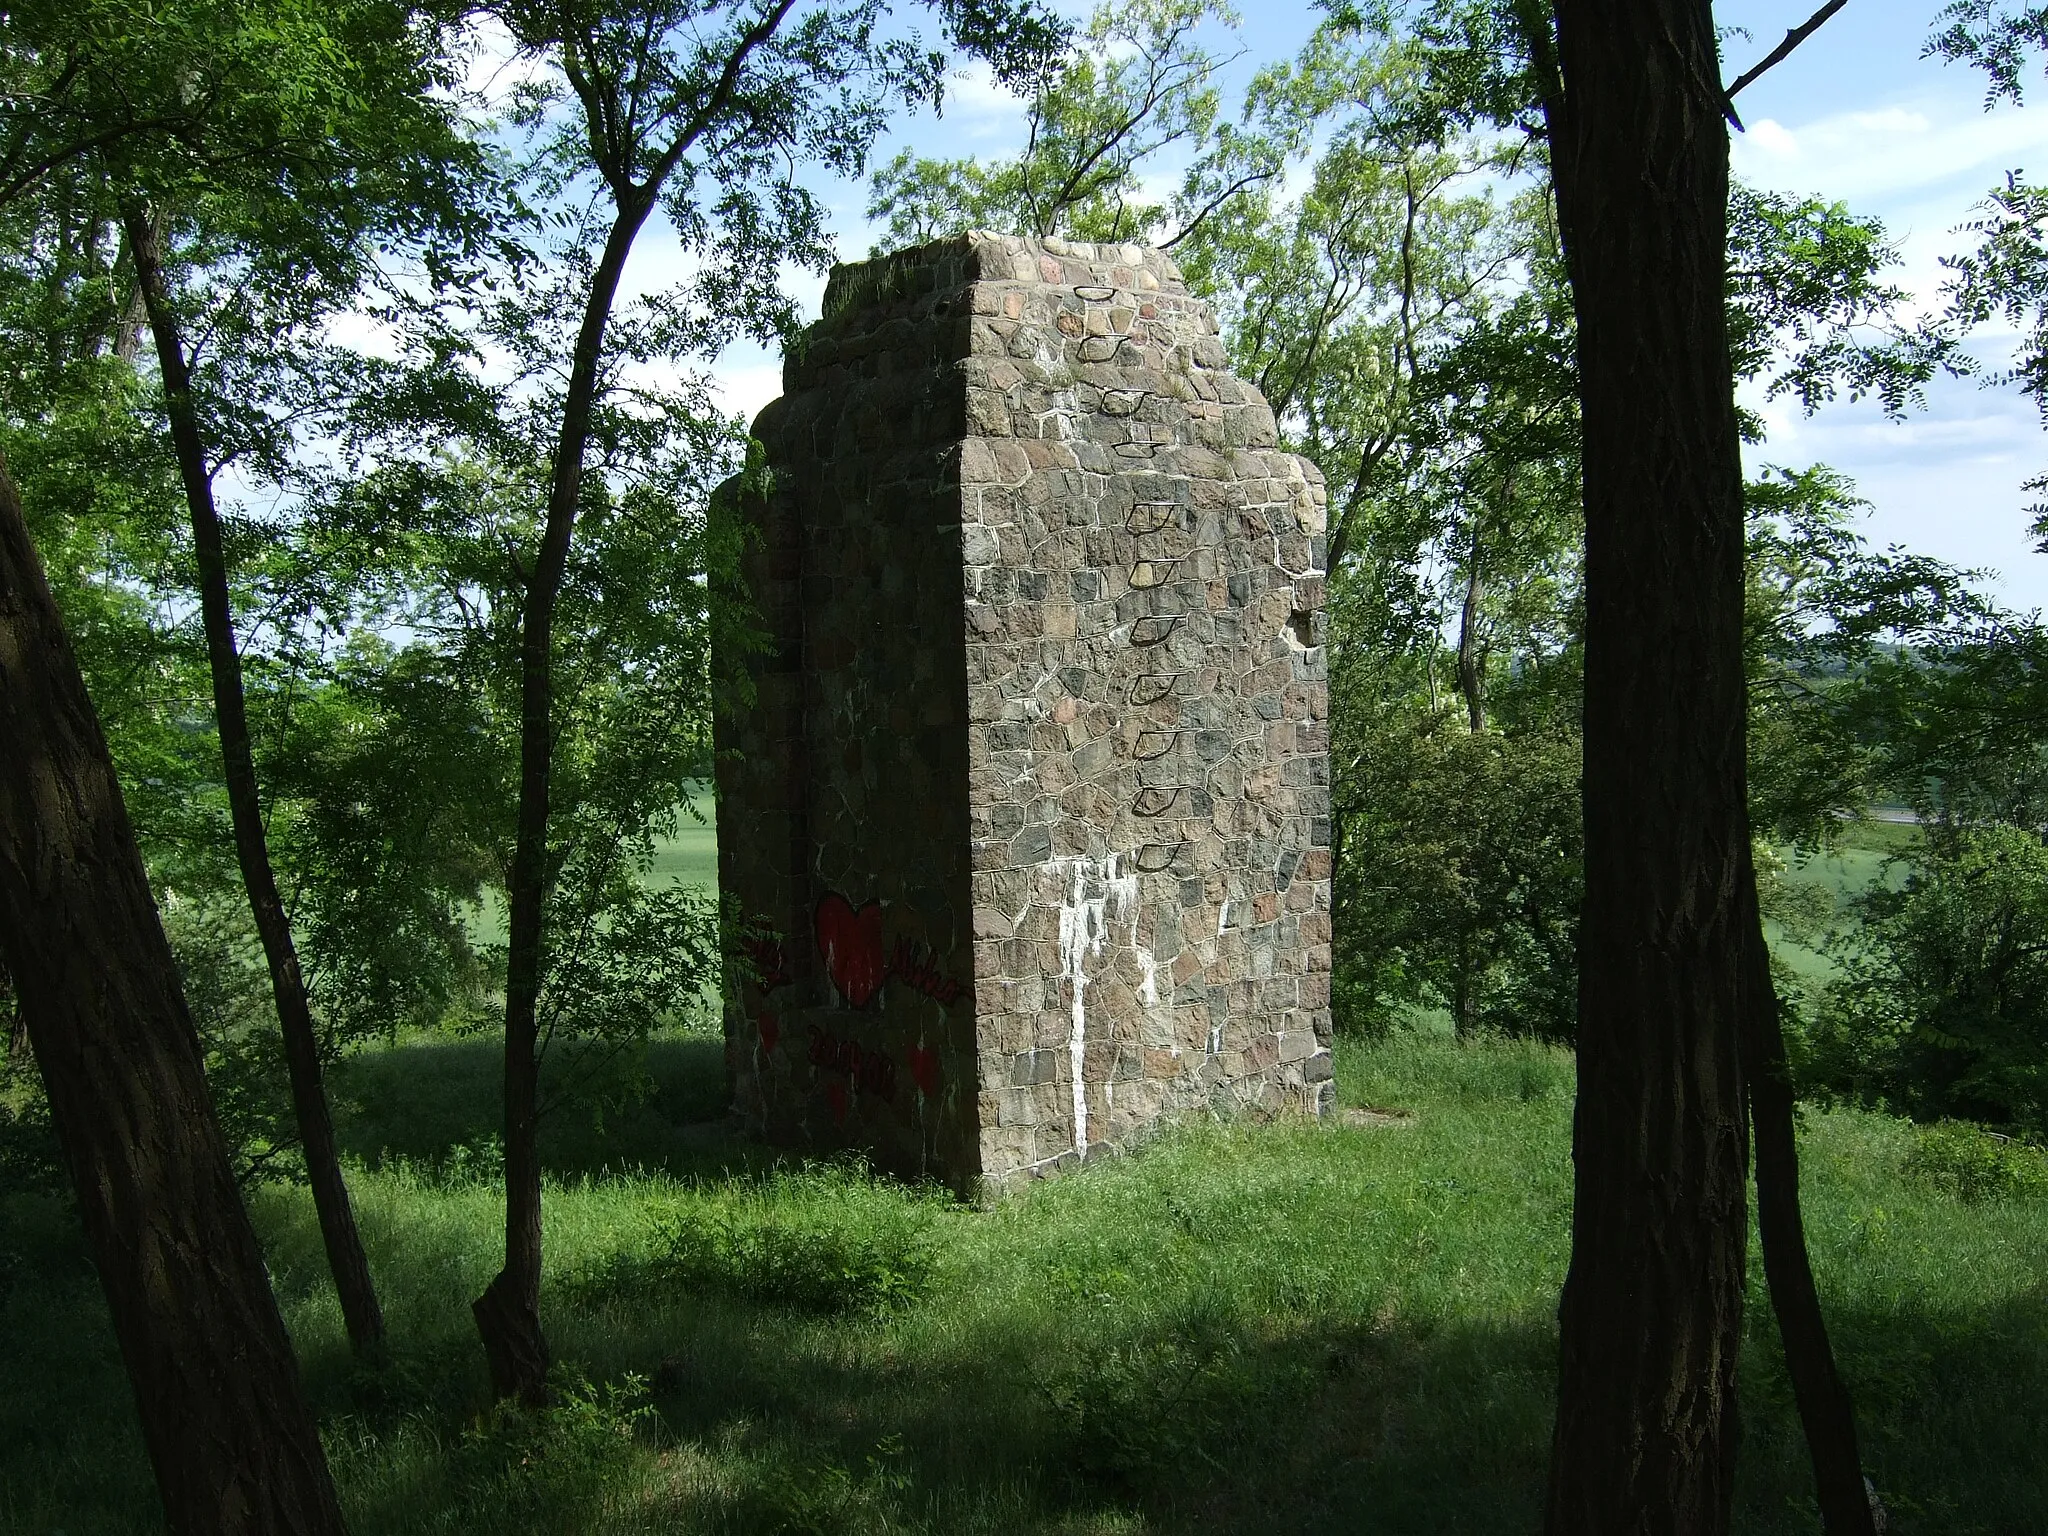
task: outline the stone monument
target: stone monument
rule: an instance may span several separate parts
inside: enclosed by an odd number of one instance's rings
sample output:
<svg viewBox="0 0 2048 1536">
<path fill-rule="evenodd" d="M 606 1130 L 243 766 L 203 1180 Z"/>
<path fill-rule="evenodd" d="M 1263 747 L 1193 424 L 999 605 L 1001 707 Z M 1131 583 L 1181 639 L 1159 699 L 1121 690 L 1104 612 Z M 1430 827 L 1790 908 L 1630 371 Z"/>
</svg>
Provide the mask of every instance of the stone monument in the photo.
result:
<svg viewBox="0 0 2048 1536">
<path fill-rule="evenodd" d="M 785 361 L 784 394 L 758 417 L 767 483 L 731 499 L 749 538 L 742 573 L 764 636 L 727 664 L 752 690 L 717 715 L 720 884 L 749 926 L 746 964 L 727 977 L 726 1054 L 737 1115 L 771 1142 L 822 1152 L 857 1148 L 881 1168 L 973 1191 L 1060 1169 L 1123 1144 L 1178 1110 L 1323 1111 L 1330 1102 L 1330 856 L 1324 631 L 1325 489 L 1313 466 L 1277 449 L 1274 417 L 1257 390 L 1231 376 L 1209 311 L 1159 251 L 972 234 L 834 271 L 819 320 Z"/>
</svg>

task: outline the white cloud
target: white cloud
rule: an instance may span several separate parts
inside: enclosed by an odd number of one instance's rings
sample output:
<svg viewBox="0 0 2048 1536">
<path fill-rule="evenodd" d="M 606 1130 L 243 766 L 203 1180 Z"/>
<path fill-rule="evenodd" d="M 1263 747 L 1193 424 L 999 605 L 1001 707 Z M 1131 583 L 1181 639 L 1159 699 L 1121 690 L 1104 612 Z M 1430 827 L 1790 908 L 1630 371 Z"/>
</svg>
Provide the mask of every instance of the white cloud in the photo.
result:
<svg viewBox="0 0 2048 1536">
<path fill-rule="evenodd" d="M 1023 98 L 996 81 L 988 62 L 978 59 L 951 73 L 944 91 L 942 124 L 956 134 L 963 126 L 970 137 L 980 138 L 1021 131 L 1025 105 Z M 923 137 L 938 125 L 921 113 L 917 137 Z"/>
<path fill-rule="evenodd" d="M 1872 507 L 1864 532 L 1877 544 L 1894 543 L 1965 566 L 1996 568 L 2000 597 L 2020 608 L 2048 606 L 2048 560 L 2033 552 L 2021 482 L 2048 464 L 2048 445 L 2031 404 L 2007 388 L 1981 389 L 1972 381 L 1937 381 L 1927 410 L 1893 424 L 1870 402 L 1833 404 L 1809 419 L 1791 402 L 1748 401 L 1765 419 L 1770 439 L 1750 462 L 1828 463 L 1852 476 Z M 1983 110 L 1978 81 L 1957 75 L 1864 109 L 1826 114 L 1805 121 L 1761 118 L 1732 140 L 1734 173 L 1759 188 L 1842 200 L 1857 214 L 1880 217 L 1903 257 L 1891 279 L 1914 294 L 1915 311 L 1938 309 L 1944 272 L 1939 260 L 1972 243 L 1957 227 L 2012 168 L 2048 173 L 2048 110 Z M 2012 336 L 1987 328 L 1972 349 L 1995 368 Z"/>
<path fill-rule="evenodd" d="M 741 350 L 736 348 L 720 364 L 714 375 L 714 391 L 721 409 L 741 415 L 750 425 L 762 409 L 782 393 L 782 365 L 779 360 L 757 348 Z"/>
<path fill-rule="evenodd" d="M 1785 192 L 1843 200 L 1856 212 L 1881 216 L 1913 261 L 1921 257 L 1921 248 L 1947 250 L 1957 242 L 1951 231 L 2012 169 L 2033 166 L 2048 170 L 2048 111 L 2008 109 L 1985 113 L 1975 95 L 1954 90 L 1873 111 L 1838 114 L 1795 126 L 1764 118 L 1733 139 L 1731 158 L 1736 175 L 1753 184 Z"/>
<path fill-rule="evenodd" d="M 1797 136 L 1770 118 L 1748 125 L 1747 140 L 1761 153 L 1782 160 L 1794 158 L 1799 152 Z"/>
</svg>

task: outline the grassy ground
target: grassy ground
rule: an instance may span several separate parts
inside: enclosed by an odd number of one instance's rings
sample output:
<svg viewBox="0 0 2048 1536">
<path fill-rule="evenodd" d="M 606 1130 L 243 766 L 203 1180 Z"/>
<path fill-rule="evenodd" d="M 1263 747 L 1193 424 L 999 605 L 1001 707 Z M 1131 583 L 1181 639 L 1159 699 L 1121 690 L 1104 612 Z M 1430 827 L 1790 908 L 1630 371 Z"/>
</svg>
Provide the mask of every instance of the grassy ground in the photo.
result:
<svg viewBox="0 0 2048 1536">
<path fill-rule="evenodd" d="M 254 1203 L 356 1532 L 630 1532 L 815 1533 L 1524 1532 L 1535 1529 L 1549 1433 L 1556 1293 L 1568 1252 L 1570 1057 L 1541 1047 L 1404 1038 L 1339 1053 L 1345 1101 L 1413 1112 L 1376 1126 L 1189 1124 L 1128 1157 L 980 1212 L 834 1170 L 784 1170 L 716 1133 L 717 1050 L 709 1041 L 662 1042 L 637 1076 L 614 1069 L 599 1109 L 564 1110 L 551 1131 L 546 1314 L 556 1351 L 582 1381 L 544 1421 L 491 1421 L 467 1304 L 496 1266 L 501 1208 L 490 1184 L 493 1059 L 482 1045 L 423 1041 L 353 1063 L 341 1086 L 349 1117 L 358 1204 L 392 1325 L 394 1362 L 380 1374 L 350 1365 L 305 1195 L 265 1189 Z M 1824 1114 L 1807 1125 L 1807 1196 L 1821 1283 L 1864 1426 L 1869 1464 L 1906 1533 L 2038 1533 L 2047 1502 L 2048 1198 L 1961 1204 L 1904 1172 L 1912 1128 L 1867 1114 Z M 0 1197 L 0 1530 L 75 1535 L 156 1530 L 146 1467 L 92 1275 L 61 1205 L 19 1193 Z M 1802 1452 L 1768 1313 L 1759 1301 L 1748 1319 L 1739 1529 L 1761 1533 L 1816 1531 Z"/>
</svg>

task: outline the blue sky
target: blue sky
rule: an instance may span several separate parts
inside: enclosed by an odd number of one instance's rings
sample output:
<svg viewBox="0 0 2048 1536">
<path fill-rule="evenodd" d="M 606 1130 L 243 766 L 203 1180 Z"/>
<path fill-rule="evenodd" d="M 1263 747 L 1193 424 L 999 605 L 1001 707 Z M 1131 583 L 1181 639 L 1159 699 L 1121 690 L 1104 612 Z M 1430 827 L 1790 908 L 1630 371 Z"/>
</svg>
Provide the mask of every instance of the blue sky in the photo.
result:
<svg viewBox="0 0 2048 1536">
<path fill-rule="evenodd" d="M 1856 212 L 1880 217 L 1903 250 L 1900 284 L 1931 302 L 1940 280 L 1939 258 L 1967 243 L 1954 229 L 2009 169 L 2048 172 L 2048 79 L 2033 106 L 1983 111 L 1983 80 L 1973 72 L 1919 56 L 1940 0 L 1854 0 L 1787 60 L 1746 90 L 1738 103 L 1748 130 L 1732 144 L 1736 174 L 1761 187 L 1840 198 Z M 2020 482 L 2048 465 L 2048 439 L 2029 404 L 2011 391 L 1952 381 L 1933 388 L 1928 409 L 1894 424 L 1868 405 L 1837 404 L 1808 419 L 1778 404 L 1764 407 L 1772 433 L 1756 459 L 1796 466 L 1825 461 L 1853 477 L 1872 508 L 1864 531 L 1878 544 L 1896 543 L 1964 565 L 1997 569 L 1996 593 L 2015 607 L 2048 609 L 2048 557 L 2032 552 Z M 925 114 L 901 123 L 880 158 L 906 143 L 929 154 L 1002 154 L 1022 142 L 1021 106 L 972 76 L 958 83 L 942 120 Z M 1239 73 L 1296 51 L 1318 14 L 1301 0 L 1245 6 Z M 1731 77 L 1743 71 L 1808 14 L 1815 0 L 1790 5 L 1744 0 L 1716 7 L 1719 22 L 1751 33 L 1725 44 Z M 757 351 L 734 350 L 716 371 L 731 406 L 751 412 L 778 392 L 778 360 Z M 856 259 L 870 248 L 863 185 L 829 187 L 843 258 Z M 2010 338 L 1989 337 L 1983 343 L 1987 358 L 2000 357 Z M 658 245 L 644 254 L 649 280 L 664 263 Z M 814 305 L 821 284 L 802 289 Z"/>
</svg>

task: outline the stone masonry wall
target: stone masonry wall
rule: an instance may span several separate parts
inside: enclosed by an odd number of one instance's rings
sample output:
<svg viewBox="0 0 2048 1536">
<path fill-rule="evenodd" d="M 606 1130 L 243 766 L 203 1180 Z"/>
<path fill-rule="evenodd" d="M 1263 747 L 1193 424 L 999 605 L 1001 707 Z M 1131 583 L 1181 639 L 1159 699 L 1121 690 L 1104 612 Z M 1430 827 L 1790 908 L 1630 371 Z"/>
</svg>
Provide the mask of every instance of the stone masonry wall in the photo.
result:
<svg viewBox="0 0 2048 1536">
<path fill-rule="evenodd" d="M 786 365 L 785 395 L 757 421 L 774 484 L 743 507 L 761 534 L 745 565 L 770 648 L 746 660 L 757 702 L 719 718 L 721 881 L 759 927 L 753 972 L 729 986 L 728 1059 L 741 1118 L 787 1145 L 865 1148 L 881 1165 L 967 1187 L 1045 1172 L 1122 1144 L 1170 1112 L 1205 1107 L 1319 1112 L 1329 1100 L 1329 777 L 1322 639 L 1324 490 L 1313 467 L 1277 450 L 1273 417 L 1257 392 L 1229 375 L 1211 317 L 1159 252 L 972 235 L 835 271 L 821 320 Z"/>
</svg>

